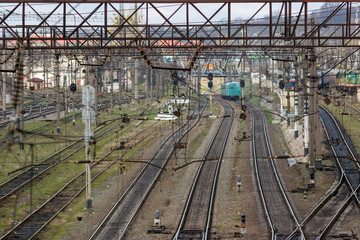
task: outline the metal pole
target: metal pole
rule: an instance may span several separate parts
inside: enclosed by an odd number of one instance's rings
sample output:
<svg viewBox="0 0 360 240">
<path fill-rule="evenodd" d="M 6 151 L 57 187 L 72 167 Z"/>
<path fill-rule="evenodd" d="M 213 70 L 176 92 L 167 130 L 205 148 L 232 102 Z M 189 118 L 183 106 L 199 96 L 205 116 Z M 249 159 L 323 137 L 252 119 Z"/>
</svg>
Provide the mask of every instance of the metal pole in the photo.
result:
<svg viewBox="0 0 360 240">
<path fill-rule="evenodd" d="M 121 110 L 122 96 L 122 90 L 123 92 L 122 85 L 122 61 L 119 61 L 119 69 L 118 74 L 119 72 L 118 81 L 118 98 L 119 110 Z"/>
<path fill-rule="evenodd" d="M 56 71 L 55 76 L 56 85 L 56 89 L 57 103 L 56 107 L 57 125 L 56 123 L 57 128 L 57 132 L 60 133 L 60 62 L 59 60 L 60 54 L 55 54 L 55 59 L 56 57 L 55 63 L 55 67 Z"/>
<path fill-rule="evenodd" d="M 261 78 L 261 58 L 259 58 L 259 62 L 258 60 L 259 64 L 258 68 L 259 74 L 259 95 L 261 96 L 262 89 Z"/>
<path fill-rule="evenodd" d="M 5 120 L 7 116 L 6 115 L 6 96 L 7 74 L 8 73 L 4 72 L 1 74 L 3 75 L 2 90 L 2 97 L 3 113 L 3 117 Z M 4 70 L 6 69 L 6 65 L 4 63 L 2 66 L 3 71 Z"/>
<path fill-rule="evenodd" d="M 65 111 L 65 115 L 69 114 L 68 113 L 68 108 L 67 97 L 67 93 L 66 95 L 67 91 L 66 92 L 67 88 L 67 76 L 64 75 L 63 78 L 63 87 L 64 95 Z"/>
<path fill-rule="evenodd" d="M 144 81 L 145 87 L 146 101 L 146 105 L 149 105 L 149 95 L 148 90 L 149 74 L 149 69 L 150 68 L 146 67 L 146 73 Z"/>
<path fill-rule="evenodd" d="M 211 109 L 212 105 L 212 93 L 211 89 L 209 89 L 210 95 L 210 101 L 209 108 L 210 106 L 210 111 L 209 115 L 212 116 L 212 107 Z"/>
<path fill-rule="evenodd" d="M 286 83 L 287 89 L 286 87 L 287 93 L 287 97 L 286 95 L 287 101 L 287 114 L 290 114 L 291 110 L 290 101 L 290 73 L 289 64 L 287 63 L 285 63 L 285 73 L 284 73 L 286 77 L 286 81 L 287 85 Z M 287 125 L 290 126 L 290 118 L 288 118 Z"/>
<path fill-rule="evenodd" d="M 251 100 L 252 96 L 252 80 L 251 75 L 250 76 L 250 93 L 249 97 Z M 250 67 L 249 65 L 250 70 L 250 74 L 252 73 L 252 63 L 253 59 L 251 57 L 250 62 Z"/>
<path fill-rule="evenodd" d="M 112 113 L 113 111 L 113 103 L 114 105 L 113 100 L 113 72 L 114 74 L 113 69 L 113 59 L 111 59 L 110 68 L 111 68 L 110 73 L 110 85 L 111 83 L 110 88 L 111 95 L 110 98 L 110 109 Z"/>
<path fill-rule="evenodd" d="M 294 135 L 295 133 L 294 138 L 297 139 L 298 137 L 298 127 L 299 123 L 297 119 L 298 115 L 298 75 L 299 65 L 297 59 L 297 57 L 295 57 L 294 68 L 295 66 L 295 74 L 294 99 L 294 118 L 295 122 L 294 131 L 295 129 Z"/>
<path fill-rule="evenodd" d="M 202 65 L 198 64 L 197 69 L 197 95 L 200 96 L 201 92 L 201 83 L 200 74 L 201 68 L 200 66 Z"/>
<path fill-rule="evenodd" d="M 150 97 L 152 103 L 153 101 L 153 70 L 154 69 L 150 68 Z"/>
<path fill-rule="evenodd" d="M 316 117 L 315 119 L 316 108 L 315 103 L 316 105 L 315 98 L 315 88 L 317 79 L 316 74 L 316 66 L 315 53 L 313 48 L 311 48 L 309 53 L 310 69 L 310 95 L 311 99 L 310 104 L 310 132 L 313 133 L 309 135 L 309 166 L 310 180 L 310 184 L 314 184 L 315 180 L 314 173 L 316 169 L 315 166 L 316 153 L 315 136 L 314 136 L 316 132 L 315 125 Z"/>
<path fill-rule="evenodd" d="M 282 118 L 280 120 L 281 122 L 283 117 L 284 117 L 283 102 L 283 91 L 284 90 L 280 89 L 280 114 Z"/>
<path fill-rule="evenodd" d="M 21 83 L 20 95 L 19 110 L 19 115 L 20 124 L 19 126 L 21 131 L 20 134 L 20 149 L 24 150 L 24 144 L 25 136 L 23 131 L 24 129 L 24 116 L 25 112 L 24 105 L 24 86 L 23 73 L 24 63 L 23 61 L 19 63 L 23 66 L 20 67 L 19 75 L 21 76 Z"/>
<path fill-rule="evenodd" d="M 97 67 L 95 71 L 92 67 L 91 69 L 92 77 L 95 90 L 95 105 L 94 103 L 95 116 L 97 119 L 98 111 L 98 91 L 99 93 L 98 78 L 99 74 L 98 73 L 98 69 Z M 96 121 L 95 122 L 96 124 Z"/>
<path fill-rule="evenodd" d="M 85 127 L 85 134 L 84 138 L 85 142 L 85 149 L 86 161 L 88 162 L 86 165 L 86 208 L 91 208 L 92 206 L 91 186 L 91 167 L 90 163 L 91 161 L 90 146 L 89 142 L 91 134 L 91 130 L 90 113 L 90 101 L 87 101 L 86 108 Z"/>
<path fill-rule="evenodd" d="M 137 99 L 138 99 L 138 80 L 139 82 L 138 75 L 139 75 L 138 72 L 138 61 L 136 58 L 134 65 L 134 76 L 135 74 L 134 79 L 135 80 L 134 87 L 134 98 Z"/>
<path fill-rule="evenodd" d="M 304 110 L 303 112 L 304 116 L 304 142 L 304 154 L 305 156 L 308 155 L 309 151 L 309 114 L 308 116 L 309 110 L 309 105 L 308 98 L 310 91 L 308 83 L 308 55 L 306 55 L 304 56 L 303 65 L 303 77 L 302 75 L 303 81 L 303 90 Z"/>
</svg>

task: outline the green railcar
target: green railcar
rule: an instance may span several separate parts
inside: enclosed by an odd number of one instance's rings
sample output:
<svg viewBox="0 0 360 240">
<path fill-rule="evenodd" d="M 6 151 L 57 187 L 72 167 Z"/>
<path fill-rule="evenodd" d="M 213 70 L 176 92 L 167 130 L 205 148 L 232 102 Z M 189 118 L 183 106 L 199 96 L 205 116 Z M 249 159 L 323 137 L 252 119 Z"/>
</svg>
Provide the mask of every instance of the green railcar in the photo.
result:
<svg viewBox="0 0 360 240">
<path fill-rule="evenodd" d="M 239 82 L 223 82 L 225 83 L 221 84 L 221 94 L 222 98 L 227 99 L 234 100 L 236 101 L 240 98 L 241 94 L 241 87 Z"/>
</svg>

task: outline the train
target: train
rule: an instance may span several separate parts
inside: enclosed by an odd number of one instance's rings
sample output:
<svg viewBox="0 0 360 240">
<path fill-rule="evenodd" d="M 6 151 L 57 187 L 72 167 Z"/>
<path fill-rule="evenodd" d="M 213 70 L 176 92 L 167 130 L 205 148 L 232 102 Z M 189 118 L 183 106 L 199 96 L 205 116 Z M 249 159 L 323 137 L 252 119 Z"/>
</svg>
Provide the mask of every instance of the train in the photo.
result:
<svg viewBox="0 0 360 240">
<path fill-rule="evenodd" d="M 360 86 L 360 72 L 358 71 L 352 71 L 340 70 L 336 75 L 336 88 L 343 91 L 348 92 L 351 94 L 353 94 L 357 92 L 357 88 L 359 88 Z"/>
<path fill-rule="evenodd" d="M 227 81 L 221 84 L 221 96 L 222 98 L 231 100 L 236 101 L 241 97 L 241 87 L 239 82 L 229 82 Z"/>
</svg>

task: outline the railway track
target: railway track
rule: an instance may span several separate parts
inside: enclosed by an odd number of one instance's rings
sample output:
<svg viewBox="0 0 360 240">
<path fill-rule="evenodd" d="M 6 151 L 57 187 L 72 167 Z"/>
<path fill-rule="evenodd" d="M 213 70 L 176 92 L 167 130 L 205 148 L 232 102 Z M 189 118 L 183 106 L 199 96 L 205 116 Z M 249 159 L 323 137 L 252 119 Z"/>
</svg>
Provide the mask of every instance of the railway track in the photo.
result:
<svg viewBox="0 0 360 240">
<path fill-rule="evenodd" d="M 86 189 L 85 183 L 86 171 L 83 171 L 71 180 L 48 200 L 24 219 L 0 239 L 34 239 L 40 231 L 45 227 L 79 195 Z M 93 174 L 92 182 L 122 158 L 129 150 L 123 151 L 115 160 L 111 160 L 112 155 L 115 151 L 113 149 L 107 153 L 91 166 L 92 176 Z M 131 137 L 133 138 L 137 137 L 143 133 L 145 135 L 133 145 L 135 146 L 151 135 L 155 131 L 151 128 L 158 123 L 155 123 Z"/>
<path fill-rule="evenodd" d="M 26 133 L 25 135 L 25 139 L 34 136 L 43 132 L 55 126 L 56 122 L 52 121 L 52 122 L 44 124 L 44 125 L 37 127 L 29 131 L 31 133 Z M 72 119 L 73 115 L 71 115 L 61 119 L 61 124 L 65 124 L 72 121 Z M 105 103 L 100 103 L 98 110 L 100 110 L 98 111 L 105 109 L 108 105 L 105 100 Z M 13 138 L 14 143 L 19 141 L 19 135 L 15 136 Z M 75 113 L 75 118 L 77 118 L 81 116 L 81 112 L 77 112 L 79 113 Z M 34 119 L 44 114 L 38 114 L 31 119 Z M 5 139 L 1 142 L 3 143 L 9 140 L 10 139 Z M 49 114 L 53 113 L 54 112 L 49 112 Z"/>
<path fill-rule="evenodd" d="M 199 115 L 194 119 L 188 120 L 188 122 L 178 128 L 169 136 L 162 143 L 149 159 L 148 162 L 129 185 L 119 199 L 114 205 L 90 238 L 91 239 L 120 239 L 124 238 L 128 229 L 134 220 L 136 215 L 152 189 L 171 155 L 174 149 L 174 144 L 180 141 L 184 135 L 192 129 L 198 122 L 206 104 L 202 102 L 198 107 L 199 111 Z"/>
<path fill-rule="evenodd" d="M 210 239 L 212 214 L 215 197 L 218 175 L 228 137 L 234 117 L 230 117 L 226 118 L 223 118 L 212 140 L 198 169 L 184 208 L 177 230 L 172 239 Z M 224 115 L 234 115 L 234 110 L 230 104 L 221 100 L 221 102 L 225 110 Z"/>
<path fill-rule="evenodd" d="M 334 139 L 336 139 L 340 142 L 331 144 L 331 148 L 335 158 L 340 174 L 339 180 L 334 187 L 312 210 L 302 222 L 300 225 L 304 230 L 305 235 L 310 239 L 325 239 L 326 235 L 331 229 L 333 225 L 353 200 L 360 207 L 359 195 L 360 183 L 359 162 L 349 144 L 348 145 L 349 140 L 342 132 L 342 130 L 333 115 L 328 110 L 321 106 L 319 112 L 329 142 Z M 291 234 L 287 239 L 292 239 L 294 234 Z"/>
<path fill-rule="evenodd" d="M 29 168 L 18 174 L 13 177 L 0 185 L 0 204 L 3 204 L 4 201 L 13 194 L 21 189 L 33 180 L 39 177 L 47 171 L 51 169 L 56 166 L 63 161 L 67 159 L 84 148 L 83 138 L 79 138 L 79 139 L 65 147 L 59 151 L 53 154 L 40 162 L 35 166 Z M 118 121 L 114 121 L 114 122 L 107 125 L 102 126 L 93 132 L 96 134 L 96 138 L 100 138 L 116 128 L 118 128 Z"/>
<path fill-rule="evenodd" d="M 252 118 L 252 148 L 256 177 L 259 191 L 267 221 L 271 231 L 271 239 L 284 239 L 292 232 L 294 228 L 299 226 L 299 222 L 291 204 L 284 189 L 277 171 L 272 152 L 271 145 L 269 141 L 266 122 L 262 112 L 254 106 L 248 104 L 248 110 L 250 111 Z M 301 228 L 299 228 L 300 234 L 295 236 L 298 238 L 305 239 Z"/>
</svg>

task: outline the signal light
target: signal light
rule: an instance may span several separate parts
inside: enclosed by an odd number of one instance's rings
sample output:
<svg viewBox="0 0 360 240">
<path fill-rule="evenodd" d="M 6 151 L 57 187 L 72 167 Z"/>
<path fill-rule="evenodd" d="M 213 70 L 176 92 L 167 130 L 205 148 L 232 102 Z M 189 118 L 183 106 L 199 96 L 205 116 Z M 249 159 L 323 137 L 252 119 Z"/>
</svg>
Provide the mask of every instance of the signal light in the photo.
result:
<svg viewBox="0 0 360 240">
<path fill-rule="evenodd" d="M 242 223 L 246 223 L 246 217 L 243 213 L 243 215 L 241 215 L 241 221 Z"/>
<path fill-rule="evenodd" d="M 178 75 L 177 71 L 173 71 L 172 74 L 173 82 L 175 86 L 178 85 Z"/>
<path fill-rule="evenodd" d="M 245 87 L 245 80 L 241 80 L 240 83 L 241 87 Z"/>
<path fill-rule="evenodd" d="M 72 92 L 75 92 L 77 88 L 76 84 L 75 83 L 71 83 L 69 88 L 70 88 L 71 93 Z"/>
<path fill-rule="evenodd" d="M 211 90 L 213 87 L 213 83 L 214 82 L 210 81 L 208 83 L 208 88 Z"/>
<path fill-rule="evenodd" d="M 213 73 L 211 71 L 208 75 L 208 80 L 211 81 L 213 80 Z"/>
<path fill-rule="evenodd" d="M 240 227 L 245 228 L 246 226 L 246 217 L 243 213 L 243 215 L 241 215 L 241 224 L 242 226 Z"/>
<path fill-rule="evenodd" d="M 285 85 L 283 80 L 282 79 L 279 83 L 279 87 L 280 89 L 284 89 Z"/>
</svg>

